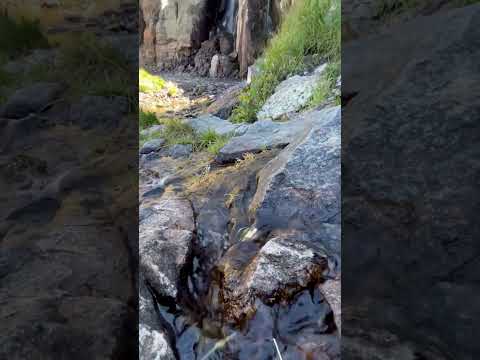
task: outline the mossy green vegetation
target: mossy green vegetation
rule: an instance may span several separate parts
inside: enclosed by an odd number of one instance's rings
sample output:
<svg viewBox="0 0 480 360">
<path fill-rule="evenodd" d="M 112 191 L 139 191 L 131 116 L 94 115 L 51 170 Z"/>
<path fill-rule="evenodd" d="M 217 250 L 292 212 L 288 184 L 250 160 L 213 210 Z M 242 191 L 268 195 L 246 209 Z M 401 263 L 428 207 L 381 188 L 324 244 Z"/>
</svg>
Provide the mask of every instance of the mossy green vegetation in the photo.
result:
<svg viewBox="0 0 480 360">
<path fill-rule="evenodd" d="M 199 144 L 201 149 L 207 149 L 205 150 L 214 155 L 218 154 L 221 148 L 223 148 L 228 141 L 232 137 L 228 135 L 220 135 L 216 133 L 216 132 L 212 130 L 208 130 L 200 135 L 199 140 Z"/>
<path fill-rule="evenodd" d="M 340 59 L 341 39 L 341 15 L 340 0 L 298 0 L 282 23 L 279 31 L 272 39 L 259 62 L 260 73 L 240 95 L 240 103 L 234 110 L 230 120 L 234 122 L 256 122 L 256 114 L 274 90 L 278 84 L 290 75 L 301 72 L 305 67 L 305 57 L 311 55 L 315 65 L 325 61 L 339 64 Z"/>
</svg>

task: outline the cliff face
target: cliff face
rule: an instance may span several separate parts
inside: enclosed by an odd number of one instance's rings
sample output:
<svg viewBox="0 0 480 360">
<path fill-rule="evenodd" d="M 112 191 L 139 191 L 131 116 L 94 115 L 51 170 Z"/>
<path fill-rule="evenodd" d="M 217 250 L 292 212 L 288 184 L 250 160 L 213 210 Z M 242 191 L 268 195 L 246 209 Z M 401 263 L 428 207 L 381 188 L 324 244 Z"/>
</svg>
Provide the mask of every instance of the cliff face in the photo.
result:
<svg viewBox="0 0 480 360">
<path fill-rule="evenodd" d="M 140 50 L 140 59 L 143 64 L 157 64 L 162 68 L 169 69 L 188 62 L 194 50 L 200 46 L 201 42 L 208 39 L 208 23 L 210 19 L 207 5 L 212 1 L 204 0 L 140 0 L 141 16 L 144 25 Z"/>
<path fill-rule="evenodd" d="M 142 35 L 142 42 L 140 52 L 141 63 L 145 65 L 155 65 L 161 69 L 187 69 L 191 64 L 194 69 L 194 56 L 201 47 L 203 42 L 212 40 L 227 33 L 234 39 L 234 47 L 235 51 L 230 54 L 230 59 L 238 63 L 240 75 L 245 75 L 248 68 L 261 53 L 268 39 L 278 26 L 283 15 L 295 0 L 156 0 L 140 0 L 141 9 L 140 20 Z"/>
<path fill-rule="evenodd" d="M 271 7 L 269 1 L 249 0 L 240 0 L 237 25 L 236 47 L 241 76 L 246 73 L 248 66 L 252 64 L 263 48 L 268 38 L 269 33 L 273 30 L 273 24 L 271 16 Z"/>
</svg>

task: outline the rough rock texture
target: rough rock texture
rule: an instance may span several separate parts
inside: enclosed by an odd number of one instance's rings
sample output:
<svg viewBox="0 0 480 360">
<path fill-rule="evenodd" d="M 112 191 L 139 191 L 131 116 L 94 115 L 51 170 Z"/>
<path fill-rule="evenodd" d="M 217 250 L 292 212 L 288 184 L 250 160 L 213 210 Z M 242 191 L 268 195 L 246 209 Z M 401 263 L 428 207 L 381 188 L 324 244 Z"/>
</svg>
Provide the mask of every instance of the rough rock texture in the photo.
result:
<svg viewBox="0 0 480 360">
<path fill-rule="evenodd" d="M 308 131 L 307 135 L 291 144 L 285 149 L 260 172 L 259 177 L 257 192 L 251 204 L 251 211 L 255 213 L 255 227 L 259 229 L 276 227 L 303 230 L 315 233 L 322 224 L 340 224 L 340 156 L 341 134 L 341 117 L 340 106 L 323 110 L 317 114 L 318 118 L 313 124 L 312 129 Z"/>
<path fill-rule="evenodd" d="M 193 53 L 193 50 L 199 47 L 202 41 L 208 39 L 208 30 L 206 24 L 208 20 L 208 15 L 206 12 L 207 0 L 171 0 L 167 1 L 149 0 L 144 0 L 140 3 L 144 26 L 140 51 L 140 62 L 144 64 L 156 64 L 165 69 L 170 69 L 180 64 L 184 64 L 188 62 Z"/>
<path fill-rule="evenodd" d="M 238 105 L 239 101 L 239 95 L 245 86 L 244 82 L 240 84 L 230 88 L 211 104 L 209 106 L 206 110 L 206 112 L 218 117 L 222 119 L 228 119 L 230 116 L 234 108 Z"/>
<path fill-rule="evenodd" d="M 280 118 L 284 115 L 295 112 L 305 106 L 313 94 L 313 92 L 322 73 L 326 67 L 326 63 L 316 69 L 314 73 L 306 76 L 296 75 L 289 78 L 280 83 L 275 90 L 274 94 L 270 96 L 257 115 L 258 120 L 265 120 L 269 119 L 274 120 Z"/>
<path fill-rule="evenodd" d="M 479 75 L 480 5 L 474 5 L 394 26 L 381 35 L 352 42 L 342 48 L 343 58 L 356 60 L 342 62 L 343 91 L 350 95 L 350 100 L 344 108 L 343 169 L 349 180 L 342 187 L 344 224 L 342 231 L 345 239 L 342 251 L 348 258 L 342 280 L 345 291 L 342 295 L 344 340 L 357 338 L 357 345 L 365 343 L 363 334 L 374 328 L 387 329 L 399 345 L 415 342 L 410 353 L 424 354 L 425 358 L 475 359 L 480 352 L 480 344 L 472 327 L 478 316 L 479 307 L 468 294 L 478 291 L 478 211 L 480 204 L 478 194 L 478 168 L 480 132 Z M 371 338 L 366 346 L 383 352 L 384 347 Z M 455 324 L 455 333 L 463 335 L 452 337 L 451 324 Z M 437 357 L 428 355 L 432 350 L 444 354 Z M 346 359 L 359 359 L 355 353 Z M 417 341 L 428 337 L 428 344 Z M 375 312 L 377 306 L 388 311 Z M 366 281 L 357 281 L 360 273 Z"/>
<path fill-rule="evenodd" d="M 58 83 L 36 83 L 16 91 L 7 101 L 4 106 L 0 108 L 0 117 L 16 119 L 24 117 L 32 113 L 37 113 L 43 110 L 56 99 L 60 96 L 62 91 L 64 90 L 64 86 Z"/>
<path fill-rule="evenodd" d="M 215 160 L 222 163 L 232 162 L 242 157 L 245 153 L 256 153 L 266 149 L 279 148 L 284 147 L 295 140 L 301 134 L 314 122 L 321 122 L 323 118 L 328 112 L 316 110 L 308 112 L 295 117 L 291 120 L 286 122 L 275 122 L 270 120 L 258 121 L 248 126 L 244 134 L 240 136 L 232 138 L 219 152 Z"/>
<path fill-rule="evenodd" d="M 189 256 L 192 248 L 192 244 L 194 225 L 193 212 L 189 201 L 177 198 L 165 198 L 154 203 L 150 206 L 146 205 L 140 209 L 140 238 L 139 243 L 140 267 L 143 275 L 149 283 L 160 295 L 173 298 L 177 296 L 180 278 Z"/>
<path fill-rule="evenodd" d="M 73 123 L 84 129 L 91 129 L 95 127 L 100 127 L 106 129 L 115 129 L 120 122 L 120 120 L 128 111 L 129 104 L 126 98 L 118 96 L 109 97 L 103 96 L 82 96 L 80 100 L 72 105 L 69 112 L 69 117 Z M 98 110 L 102 108 L 102 112 Z"/>
<path fill-rule="evenodd" d="M 268 15 L 269 13 L 268 2 L 256 0 L 239 0 L 239 5 L 237 26 L 236 35 L 236 51 L 238 55 L 238 60 L 240 68 L 240 76 L 246 75 L 247 71 L 249 65 L 253 64 L 256 59 L 265 45 L 269 35 L 269 22 Z"/>
<path fill-rule="evenodd" d="M 159 138 L 157 139 L 153 139 L 145 142 L 143 145 L 140 150 L 140 154 L 148 154 L 154 152 L 159 151 L 165 143 L 164 139 Z"/>
<path fill-rule="evenodd" d="M 239 0 L 238 17 L 236 31 L 236 38 L 235 42 L 241 76 L 245 76 L 247 72 L 248 66 L 252 65 L 263 49 L 268 39 L 279 25 L 282 17 L 294 1 L 288 0 L 260 1 L 262 0 Z"/>
<path fill-rule="evenodd" d="M 270 239 L 262 248 L 246 270 L 247 276 L 245 280 L 253 291 L 264 299 L 273 299 L 278 292 L 291 290 L 296 287 L 305 288 L 311 282 L 318 281 L 324 271 L 328 268 L 327 257 L 321 247 L 307 239 L 302 239 L 302 233 L 294 233 L 292 234 L 281 234 Z"/>
<path fill-rule="evenodd" d="M 234 68 L 234 64 L 231 60 L 229 56 L 216 54 L 212 57 L 211 62 L 209 73 L 210 77 L 217 78 L 223 78 L 232 75 Z"/>
<path fill-rule="evenodd" d="M 139 296 L 139 358 L 147 360 L 175 360 L 176 358 L 166 333 L 161 325 L 154 307 L 154 300 L 152 296 L 148 291 L 143 283 L 140 283 Z"/>
<path fill-rule="evenodd" d="M 245 243 L 231 249 L 224 257 L 220 263 L 219 269 L 222 273 L 222 298 L 229 318 L 238 320 L 243 316 L 253 313 L 256 309 L 255 300 L 259 297 L 264 303 L 274 304 L 286 299 L 291 299 L 293 295 L 313 284 L 322 281 L 328 272 L 328 257 L 319 243 L 314 242 L 304 233 L 292 231 L 287 231 L 272 235 L 266 243 L 250 261 L 244 266 L 237 267 L 238 260 L 235 253 L 240 252 L 248 253 L 247 247 L 255 245 L 249 245 Z"/>
<path fill-rule="evenodd" d="M 466 6 L 464 1 L 429 0 L 406 2 L 400 2 L 393 0 L 357 0 L 355 1 L 345 1 L 342 5 L 342 41 L 346 42 L 355 39 L 377 33 L 382 33 L 393 24 L 405 23 L 419 16 L 429 16 L 435 13 L 451 10 L 456 7 Z"/>
<path fill-rule="evenodd" d="M 168 156 L 170 156 L 174 158 L 178 158 L 187 157 L 192 153 L 193 149 L 192 145 L 190 144 L 176 144 L 171 146 L 168 150 Z"/>
<path fill-rule="evenodd" d="M 314 116 L 313 113 L 288 122 L 274 122 L 270 120 L 259 121 L 250 125 L 246 125 L 246 130 L 244 134 L 240 136 L 232 138 L 219 152 L 216 158 L 216 162 L 225 163 L 232 162 L 240 158 L 247 153 L 257 153 L 263 150 L 284 147 L 294 140 L 308 125 Z"/>
<path fill-rule="evenodd" d="M 211 67 L 212 62 L 212 58 L 216 55 L 219 50 L 219 45 L 218 38 L 213 38 L 202 43 L 200 48 L 196 54 L 194 58 L 194 66 L 195 72 L 200 75 L 205 76 L 209 74 Z"/>
<path fill-rule="evenodd" d="M 273 303 L 292 296 L 312 284 L 322 283 L 331 277 L 337 278 L 340 271 L 339 257 L 340 253 L 340 135 L 341 121 L 340 106 L 320 111 L 317 120 L 301 134 L 297 134 L 297 139 L 266 165 L 258 174 L 258 184 L 256 193 L 250 204 L 250 211 L 256 220 L 252 227 L 259 236 L 244 235 L 243 242 L 232 247 L 223 258 L 218 269 L 222 274 L 222 296 L 228 316 L 236 320 L 256 310 L 255 299 Z M 336 316 L 340 316 L 340 290 L 327 281 L 322 289 L 331 301 Z M 261 234 L 270 234 L 267 241 L 259 251 L 257 241 L 261 238 Z M 340 319 L 335 320 L 340 324 Z"/>
<path fill-rule="evenodd" d="M 215 116 L 208 115 L 204 115 L 197 118 L 189 119 L 184 120 L 184 122 L 192 127 L 196 132 L 201 134 L 209 130 L 213 130 L 220 135 L 228 135 L 226 134 L 240 135 L 246 131 L 248 127 L 247 125 L 238 124 L 234 124 L 228 121 Z"/>
</svg>

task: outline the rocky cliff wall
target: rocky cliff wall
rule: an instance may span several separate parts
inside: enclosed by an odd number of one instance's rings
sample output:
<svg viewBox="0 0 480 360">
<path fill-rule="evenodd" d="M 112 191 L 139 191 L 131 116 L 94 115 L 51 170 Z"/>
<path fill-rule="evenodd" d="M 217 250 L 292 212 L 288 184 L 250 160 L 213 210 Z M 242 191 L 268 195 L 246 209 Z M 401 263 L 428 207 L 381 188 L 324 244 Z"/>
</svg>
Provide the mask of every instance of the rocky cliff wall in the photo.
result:
<svg viewBox="0 0 480 360">
<path fill-rule="evenodd" d="M 261 53 L 268 39 L 279 25 L 282 17 L 295 0 L 189 0 L 185 1 L 175 0 L 140 0 L 140 28 L 142 41 L 140 52 L 140 60 L 143 65 L 154 65 L 163 70 L 194 70 L 204 75 L 209 72 L 205 70 L 210 67 L 210 63 L 216 54 L 226 56 L 222 61 L 234 63 L 229 68 L 238 69 L 240 74 L 244 77 L 248 68 Z M 222 45 L 226 38 L 231 40 L 234 44 L 229 45 L 233 51 L 226 54 Z M 201 48 L 201 59 L 194 57 Z"/>
</svg>

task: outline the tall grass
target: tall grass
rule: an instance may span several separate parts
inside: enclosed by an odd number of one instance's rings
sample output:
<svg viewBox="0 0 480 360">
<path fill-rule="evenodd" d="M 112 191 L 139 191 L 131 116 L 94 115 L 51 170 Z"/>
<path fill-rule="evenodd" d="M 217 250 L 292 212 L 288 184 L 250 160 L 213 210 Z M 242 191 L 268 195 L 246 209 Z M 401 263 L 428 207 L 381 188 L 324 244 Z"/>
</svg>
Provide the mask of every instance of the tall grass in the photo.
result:
<svg viewBox="0 0 480 360">
<path fill-rule="evenodd" d="M 313 55 L 315 64 L 323 61 L 338 62 L 340 58 L 341 34 L 341 17 L 340 0 L 299 0 L 292 8 L 281 25 L 279 31 L 267 47 L 259 63 L 260 75 L 254 78 L 251 84 L 240 96 L 240 103 L 234 110 L 231 118 L 232 122 L 256 122 L 256 114 L 272 93 L 277 85 L 289 75 L 300 72 L 305 66 L 304 60 L 307 55 Z"/>
</svg>

